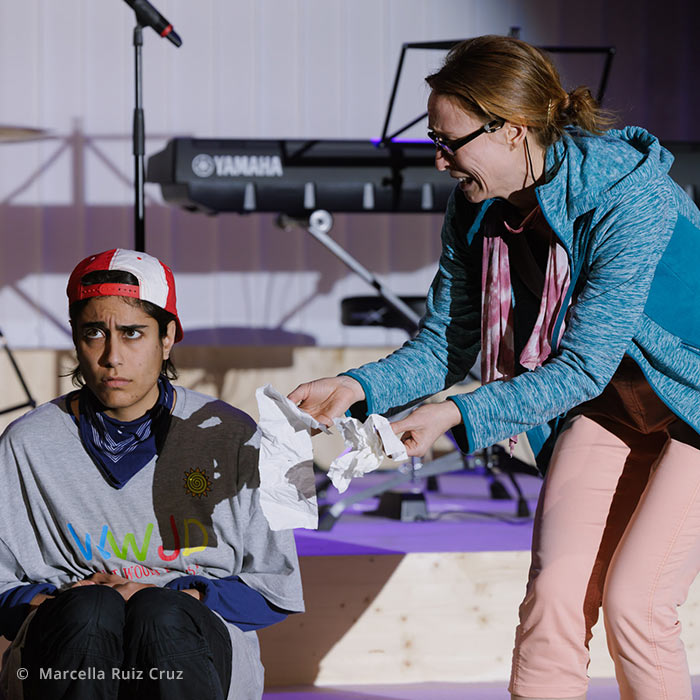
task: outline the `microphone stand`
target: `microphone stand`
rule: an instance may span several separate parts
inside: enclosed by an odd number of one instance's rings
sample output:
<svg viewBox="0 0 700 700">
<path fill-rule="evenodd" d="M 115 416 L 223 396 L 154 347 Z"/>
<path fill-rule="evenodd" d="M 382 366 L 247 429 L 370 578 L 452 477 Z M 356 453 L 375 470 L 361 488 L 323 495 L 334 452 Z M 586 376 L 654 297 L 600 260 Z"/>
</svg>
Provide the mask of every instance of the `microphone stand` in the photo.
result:
<svg viewBox="0 0 700 700">
<path fill-rule="evenodd" d="M 150 26 L 162 37 L 166 38 L 177 47 L 181 46 L 182 40 L 174 30 L 172 25 L 164 18 L 148 0 L 124 0 L 133 9 L 136 15 L 136 24 L 133 34 L 133 41 L 135 61 L 135 107 L 133 115 L 133 146 L 135 191 L 134 224 L 135 247 L 137 251 L 145 252 L 145 211 L 144 192 L 145 170 L 144 164 L 145 148 L 145 121 L 142 103 L 142 54 L 143 38 L 142 31 L 144 26 Z"/>
<path fill-rule="evenodd" d="M 145 147 L 145 121 L 142 103 L 142 48 L 143 44 L 142 25 L 137 22 L 133 34 L 133 40 L 135 63 L 135 107 L 133 113 L 132 140 L 133 145 L 135 193 L 134 214 L 134 226 L 135 250 L 145 252 L 145 206 L 144 177 L 145 169 L 144 165 Z"/>
</svg>

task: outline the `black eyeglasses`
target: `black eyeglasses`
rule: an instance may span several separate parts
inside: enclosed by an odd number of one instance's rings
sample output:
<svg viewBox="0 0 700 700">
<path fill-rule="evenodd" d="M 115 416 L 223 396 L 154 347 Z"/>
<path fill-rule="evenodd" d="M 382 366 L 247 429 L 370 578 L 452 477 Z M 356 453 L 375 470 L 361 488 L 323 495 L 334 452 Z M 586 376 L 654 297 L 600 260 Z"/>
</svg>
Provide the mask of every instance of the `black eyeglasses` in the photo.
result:
<svg viewBox="0 0 700 700">
<path fill-rule="evenodd" d="M 492 133 L 504 127 L 505 119 L 494 119 L 470 134 L 464 137 L 453 140 L 447 140 L 437 134 L 432 130 L 427 131 L 427 135 L 437 148 L 449 155 L 454 156 L 456 151 L 463 146 L 479 136 L 483 133 Z"/>
</svg>

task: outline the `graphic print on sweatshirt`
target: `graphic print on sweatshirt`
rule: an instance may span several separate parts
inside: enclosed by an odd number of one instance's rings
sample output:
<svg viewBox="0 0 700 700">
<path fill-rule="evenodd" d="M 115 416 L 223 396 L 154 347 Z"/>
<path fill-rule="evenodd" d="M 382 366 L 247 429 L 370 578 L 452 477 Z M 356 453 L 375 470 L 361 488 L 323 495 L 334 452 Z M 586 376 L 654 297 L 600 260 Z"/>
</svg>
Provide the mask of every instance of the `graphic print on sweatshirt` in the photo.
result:
<svg viewBox="0 0 700 700">
<path fill-rule="evenodd" d="M 197 552 L 205 551 L 209 543 L 209 534 L 207 529 L 197 517 L 185 517 L 178 522 L 174 515 L 170 515 L 170 525 L 175 547 L 174 551 L 166 551 L 162 544 L 156 545 L 152 540 L 155 523 L 147 522 L 142 533 L 127 532 L 120 535 L 113 532 L 107 524 L 101 526 L 98 538 L 91 532 L 79 532 L 70 521 L 65 525 L 70 539 L 76 546 L 76 553 L 87 563 L 99 556 L 106 562 L 113 558 L 129 561 L 135 559 L 140 562 L 155 560 L 151 555 L 155 552 L 159 561 L 170 562 L 181 556 L 188 557 Z"/>
</svg>

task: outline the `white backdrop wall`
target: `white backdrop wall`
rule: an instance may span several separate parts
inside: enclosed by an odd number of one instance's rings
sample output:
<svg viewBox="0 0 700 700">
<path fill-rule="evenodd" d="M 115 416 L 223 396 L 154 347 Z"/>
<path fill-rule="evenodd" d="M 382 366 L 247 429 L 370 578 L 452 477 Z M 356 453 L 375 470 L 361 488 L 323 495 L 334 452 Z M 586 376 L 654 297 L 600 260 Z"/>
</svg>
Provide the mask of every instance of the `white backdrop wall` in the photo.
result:
<svg viewBox="0 0 700 700">
<path fill-rule="evenodd" d="M 158 152 L 173 135 L 231 138 L 372 138 L 380 135 L 401 43 L 506 32 L 517 24 L 524 39 L 540 45 L 615 45 L 618 50 L 607 93 L 607 105 L 617 110 L 622 122 L 642 124 L 664 139 L 697 140 L 700 109 L 697 77 L 699 17 L 696 1 L 669 0 L 660 7 L 650 0 L 290 0 L 155 0 L 185 41 L 179 50 L 147 29 L 144 34 L 144 92 L 148 155 Z M 64 290 L 68 273 L 81 257 L 113 246 L 133 246 L 131 126 L 133 103 L 133 12 L 122 0 L 0 0 L 0 124 L 39 127 L 48 130 L 48 137 L 34 142 L 0 144 L 0 328 L 15 348 L 63 348 L 70 345 Z M 200 344 L 389 345 L 403 341 L 401 332 L 341 326 L 338 301 L 344 296 L 368 293 L 367 286 L 303 231 L 283 232 L 274 226 L 274 215 L 226 215 L 210 218 L 165 205 L 156 186 L 147 184 L 147 249 L 175 268 L 186 342 Z M 439 215 L 338 215 L 332 236 L 400 294 L 422 294 L 428 286 L 439 254 Z M 408 61 L 397 107 L 397 126 L 421 110 L 427 93 L 421 80 L 440 56 L 426 51 Z M 598 80 L 600 65 L 583 67 L 584 80 Z"/>
</svg>

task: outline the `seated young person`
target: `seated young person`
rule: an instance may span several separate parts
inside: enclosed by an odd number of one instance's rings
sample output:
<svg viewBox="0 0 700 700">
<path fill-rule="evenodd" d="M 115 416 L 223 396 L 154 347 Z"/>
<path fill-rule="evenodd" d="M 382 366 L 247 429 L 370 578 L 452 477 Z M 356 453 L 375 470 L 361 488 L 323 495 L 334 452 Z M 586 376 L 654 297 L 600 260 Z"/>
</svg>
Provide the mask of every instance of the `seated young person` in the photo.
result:
<svg viewBox="0 0 700 700">
<path fill-rule="evenodd" d="M 251 417 L 223 402 L 172 384 L 171 349 L 184 336 L 177 314 L 173 274 L 162 262 L 141 252 L 118 249 L 85 258 L 73 271 L 68 284 L 69 311 L 78 364 L 73 377 L 83 388 L 36 408 L 10 425 L 0 439 L 0 480 L 4 497 L 0 516 L 0 633 L 13 641 L 6 655 L 0 687 L 8 699 L 98 698 L 192 700 L 254 699 L 262 696 L 263 676 L 256 630 L 284 619 L 288 613 L 304 611 L 295 545 L 290 531 L 272 532 L 260 509 L 256 426 Z"/>
</svg>

